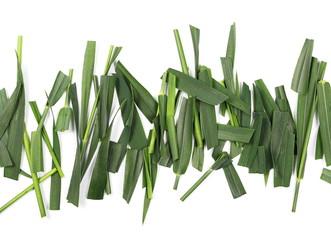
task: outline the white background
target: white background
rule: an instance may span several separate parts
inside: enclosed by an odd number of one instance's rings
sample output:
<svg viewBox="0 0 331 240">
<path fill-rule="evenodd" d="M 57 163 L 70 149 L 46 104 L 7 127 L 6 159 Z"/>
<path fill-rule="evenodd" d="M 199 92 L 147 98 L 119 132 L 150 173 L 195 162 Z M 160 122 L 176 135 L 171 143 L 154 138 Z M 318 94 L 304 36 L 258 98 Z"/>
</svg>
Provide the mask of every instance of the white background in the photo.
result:
<svg viewBox="0 0 331 240">
<path fill-rule="evenodd" d="M 236 64 L 240 80 L 251 84 L 256 79 L 263 78 L 272 93 L 275 86 L 284 84 L 292 106 L 296 106 L 296 94 L 290 90 L 291 79 L 298 56 L 305 38 L 315 38 L 314 57 L 331 62 L 330 8 L 327 1 L 177 1 L 82 1 L 12 1 L 0 2 L 0 65 L 1 71 L 0 88 L 6 87 L 10 93 L 15 85 L 15 53 L 17 35 L 23 34 L 23 67 L 27 91 L 27 100 L 36 100 L 41 108 L 46 101 L 44 91 L 49 91 L 58 70 L 67 72 L 69 68 L 75 68 L 74 79 L 80 87 L 81 71 L 86 40 L 97 40 L 97 57 L 95 73 L 102 74 L 110 43 L 124 47 L 119 58 L 138 80 L 156 97 L 160 86 L 159 76 L 169 67 L 180 68 L 172 30 L 177 27 L 180 31 L 188 63 L 193 68 L 192 47 L 189 29 L 189 23 L 201 29 L 200 62 L 212 68 L 214 78 L 222 80 L 220 57 L 225 55 L 229 27 L 235 21 L 237 26 L 237 41 Z M 293 181 L 290 188 L 273 188 L 271 182 L 265 188 L 262 176 L 248 174 L 246 168 L 236 167 L 248 194 L 233 201 L 222 170 L 214 173 L 183 203 L 178 199 L 202 175 L 191 167 L 182 178 L 177 192 L 172 190 L 174 175 L 171 169 L 160 168 L 154 195 L 145 224 L 141 224 L 144 191 L 139 181 L 130 206 L 121 198 L 123 178 L 123 166 L 119 174 L 111 176 L 113 194 L 102 201 L 85 200 L 89 178 L 85 178 L 81 190 L 81 204 L 78 209 L 65 201 L 74 158 L 75 142 L 73 131 L 61 134 L 63 168 L 66 175 L 63 184 L 62 208 L 59 212 L 47 211 L 47 218 L 40 219 L 35 194 L 31 192 L 0 215 L 1 239 L 38 239 L 100 239 L 214 239 L 287 239 L 292 238 L 319 239 L 330 235 L 329 226 L 331 186 L 319 179 L 325 161 L 314 161 L 314 150 L 316 131 L 314 127 L 310 143 L 305 178 L 301 185 L 297 213 L 291 213 L 294 186 Z M 31 180 L 22 177 L 18 183 L 0 177 L 0 206 L 24 188 L 31 184 Z M 42 186 L 46 207 L 48 207 L 50 181 L 45 181 Z M 35 130 L 36 125 L 30 112 L 26 116 L 29 131 Z M 204 171 L 212 162 L 211 157 L 206 153 Z M 50 158 L 45 150 L 47 164 L 50 168 Z M 328 69 L 324 78 L 329 79 L 330 73 Z M 23 168 L 28 170 L 25 158 Z M 51 118 L 47 119 L 49 130 Z M 146 130 L 152 127 L 146 123 Z"/>
</svg>

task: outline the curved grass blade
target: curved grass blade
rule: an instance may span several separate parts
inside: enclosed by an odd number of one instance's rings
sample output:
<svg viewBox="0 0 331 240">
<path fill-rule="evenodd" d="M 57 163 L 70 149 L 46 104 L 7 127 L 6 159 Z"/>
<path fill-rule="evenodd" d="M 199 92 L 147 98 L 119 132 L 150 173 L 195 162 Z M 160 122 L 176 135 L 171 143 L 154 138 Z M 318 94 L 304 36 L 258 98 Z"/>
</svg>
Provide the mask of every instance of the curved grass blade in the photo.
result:
<svg viewBox="0 0 331 240">
<path fill-rule="evenodd" d="M 158 105 L 157 103 L 150 93 L 138 82 L 124 66 L 121 62 L 118 62 L 115 69 L 116 73 L 118 73 L 124 76 L 126 81 L 132 85 L 134 90 L 134 99 L 138 107 L 149 121 L 152 122 L 156 116 L 157 114 L 157 109 Z"/>
</svg>

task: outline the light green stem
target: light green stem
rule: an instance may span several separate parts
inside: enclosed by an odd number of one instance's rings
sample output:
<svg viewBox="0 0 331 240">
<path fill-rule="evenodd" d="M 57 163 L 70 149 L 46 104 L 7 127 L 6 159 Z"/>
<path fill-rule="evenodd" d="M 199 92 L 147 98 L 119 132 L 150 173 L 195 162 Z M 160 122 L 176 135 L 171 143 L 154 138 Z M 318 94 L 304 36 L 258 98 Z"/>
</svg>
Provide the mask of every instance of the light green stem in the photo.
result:
<svg viewBox="0 0 331 240">
<path fill-rule="evenodd" d="M 0 208 L 0 213 L 2 212 L 14 203 L 25 195 L 36 187 L 34 186 L 36 185 L 32 184 L 17 195 L 4 205 Z M 58 169 L 54 168 L 49 172 L 45 174 L 45 175 L 38 179 L 39 183 L 43 182 L 55 173 L 58 171 L 56 170 Z"/>
<path fill-rule="evenodd" d="M 209 169 L 207 170 L 209 171 L 206 171 L 194 185 L 180 198 L 181 201 L 185 201 L 186 198 L 190 196 L 195 189 L 213 172 L 213 169 L 211 168 Z"/>
<path fill-rule="evenodd" d="M 32 173 L 32 168 L 31 149 L 31 145 L 30 141 L 26 128 L 25 123 L 24 125 L 24 135 L 23 142 L 25 150 L 29 165 L 35 191 L 39 208 L 41 216 L 41 217 L 45 217 L 46 215 L 45 206 L 44 208 L 43 198 L 41 193 L 41 189 L 40 189 L 38 177 L 36 173 Z"/>
</svg>

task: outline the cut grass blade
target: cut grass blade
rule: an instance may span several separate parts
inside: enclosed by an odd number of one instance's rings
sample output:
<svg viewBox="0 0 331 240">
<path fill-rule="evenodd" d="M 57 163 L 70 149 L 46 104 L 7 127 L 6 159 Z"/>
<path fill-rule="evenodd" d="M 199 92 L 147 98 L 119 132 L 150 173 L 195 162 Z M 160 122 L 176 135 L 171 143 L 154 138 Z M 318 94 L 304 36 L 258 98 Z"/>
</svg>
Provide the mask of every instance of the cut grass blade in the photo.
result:
<svg viewBox="0 0 331 240">
<path fill-rule="evenodd" d="M 245 102 L 250 106 L 251 106 L 251 92 L 248 85 L 245 83 L 243 83 L 241 93 L 241 99 Z M 250 127 L 251 119 L 251 115 L 250 113 L 242 112 L 241 111 L 241 115 L 240 126 L 243 127 L 249 128 Z"/>
<path fill-rule="evenodd" d="M 135 103 L 136 103 L 138 107 L 148 120 L 151 122 L 153 121 L 157 114 L 157 109 L 158 105 L 154 98 L 131 74 L 124 66 L 121 62 L 118 62 L 115 69 L 116 73 L 123 75 L 128 85 L 131 84 L 133 88 L 134 96 Z"/>
<path fill-rule="evenodd" d="M 183 128 L 181 133 L 177 131 L 177 134 L 181 134 L 182 135 L 178 137 L 182 140 L 178 140 L 179 143 L 180 141 L 179 148 L 179 159 L 173 162 L 173 168 L 174 172 L 176 175 L 176 180 L 174 185 L 174 189 L 176 190 L 178 186 L 179 179 L 181 175 L 185 174 L 186 171 L 190 161 L 192 150 L 192 143 L 193 121 L 193 99 L 191 98 L 190 97 L 185 105 L 185 111 L 182 128 Z"/>
<path fill-rule="evenodd" d="M 32 173 L 43 172 L 44 170 L 43 153 L 42 140 L 41 131 L 33 131 L 31 135 L 31 154 L 32 162 L 31 171 Z"/>
<path fill-rule="evenodd" d="M 233 167 L 233 163 L 228 164 L 230 165 L 224 167 L 223 170 L 225 174 L 230 190 L 234 199 L 238 198 L 246 194 L 246 193 L 245 189 L 237 172 L 234 166 Z"/>
<path fill-rule="evenodd" d="M 207 147 L 207 149 L 210 149 L 218 144 L 217 125 L 216 115 L 214 106 L 203 102 L 201 102 L 200 105 L 200 116 L 203 135 L 205 139 Z M 201 66 L 199 74 L 199 80 L 200 80 L 206 83 L 207 85 L 212 86 L 212 80 L 211 71 L 210 69 L 203 66 Z"/>
<path fill-rule="evenodd" d="M 321 136 L 320 127 L 319 127 L 317 136 L 316 141 L 315 156 L 316 161 L 318 159 L 323 159 L 324 153 L 323 149 L 322 140 Z"/>
<path fill-rule="evenodd" d="M 56 131 L 60 131 L 63 132 L 69 129 L 69 127 L 72 115 L 72 109 L 71 111 L 69 100 L 70 102 L 70 89 L 73 76 L 73 69 L 70 69 L 69 72 L 69 83 L 66 90 L 66 94 L 64 107 L 60 110 L 56 123 L 56 128 L 55 126 Z"/>
<path fill-rule="evenodd" d="M 320 81 L 317 85 L 317 97 L 318 101 L 317 106 L 318 110 L 318 114 L 320 122 L 320 130 L 322 146 L 324 151 L 326 163 L 327 166 L 331 165 L 331 128 L 331 100 L 331 88 L 329 83 L 325 81 Z"/>
<path fill-rule="evenodd" d="M 241 99 L 235 94 L 231 92 L 227 89 L 219 82 L 218 82 L 215 80 L 213 80 L 213 86 L 215 89 L 223 94 L 228 97 L 226 100 L 227 103 L 236 108 L 237 108 L 242 111 L 248 113 L 250 113 L 250 106 L 245 102 Z"/>
<path fill-rule="evenodd" d="M 135 188 L 139 177 L 142 170 L 144 161 L 144 157 L 143 150 L 133 149 L 128 149 L 127 154 L 125 168 L 124 180 L 123 193 L 122 197 L 129 203 L 133 194 Z"/>
<path fill-rule="evenodd" d="M 174 74 L 169 73 L 168 80 L 168 91 L 166 119 L 167 125 L 168 135 L 168 139 L 171 152 L 171 156 L 173 161 L 177 160 L 179 156 L 179 153 L 177 139 L 177 135 L 175 126 L 175 122 L 174 118 L 175 114 L 175 100 L 176 82 L 176 78 Z"/>
<path fill-rule="evenodd" d="M 295 135 L 291 132 L 290 128 L 292 121 L 288 112 L 275 111 L 273 117 L 274 121 L 272 126 L 271 141 L 271 153 L 273 162 L 274 170 L 274 186 L 277 187 L 281 186 L 288 187 L 290 183 L 292 173 L 292 169 L 294 165 L 294 151 Z"/>
<path fill-rule="evenodd" d="M 88 41 L 87 44 L 84 57 L 83 69 L 82 80 L 82 88 L 81 105 L 80 126 L 79 130 L 80 132 L 80 139 L 82 140 L 86 131 L 87 126 L 88 122 L 88 109 L 90 97 L 91 88 L 93 76 L 95 59 L 96 46 L 96 42 L 94 41 Z"/>
<path fill-rule="evenodd" d="M 291 87 L 293 91 L 298 92 L 296 93 L 304 94 L 308 91 L 309 81 L 309 76 L 311 67 L 312 57 L 313 47 L 314 41 L 309 39 L 306 39 L 301 51 L 299 58 L 297 62 L 295 70 L 293 75 Z"/>
<path fill-rule="evenodd" d="M 252 128 L 250 128 L 236 127 L 224 124 L 218 124 L 218 138 L 219 140 L 232 141 L 244 143 L 249 143 L 251 138 L 252 137 L 255 130 Z"/>
<path fill-rule="evenodd" d="M 232 63 L 232 67 L 234 64 L 235 57 L 236 45 L 236 27 L 235 23 L 233 23 L 230 28 L 230 30 L 229 34 L 227 47 L 226 54 L 226 58 L 230 59 Z"/>
<path fill-rule="evenodd" d="M 61 168 L 60 163 L 54 148 L 53 147 L 50 141 L 50 139 L 47 132 L 45 128 L 43 127 L 41 131 L 42 131 L 42 136 L 45 142 L 50 154 L 51 154 L 53 163 L 56 168 L 58 169 L 58 173 L 62 179 L 63 176 L 64 178 L 64 174 Z M 30 106 L 31 109 L 38 124 L 39 124 L 40 121 L 42 116 L 39 110 L 36 102 L 32 101 L 33 102 L 29 102 Z"/>
<path fill-rule="evenodd" d="M 263 80 L 261 79 L 255 81 L 256 86 L 260 93 L 264 108 L 271 122 L 272 122 L 273 112 L 275 111 L 279 111 L 279 109 L 277 105 L 271 95 Z"/>
<path fill-rule="evenodd" d="M 200 178 L 180 199 L 181 201 L 185 201 L 199 186 L 213 171 L 218 170 L 225 167 L 231 163 L 232 161 L 226 153 L 224 153 L 220 155 L 220 156 L 215 162 Z"/>
<path fill-rule="evenodd" d="M 331 170 L 324 168 L 323 169 L 320 179 L 330 184 L 331 184 Z"/>
<path fill-rule="evenodd" d="M 304 141 L 309 123 L 309 118 L 311 110 L 314 100 L 316 92 L 318 77 L 318 70 L 319 66 L 318 59 L 314 58 L 313 57 L 311 64 L 311 65 L 309 84 L 308 92 L 305 94 L 298 94 L 297 107 L 297 121 L 296 119 L 297 125 L 296 123 L 297 129 L 297 151 L 298 161 L 300 160 L 302 153 L 303 149 Z"/>
<path fill-rule="evenodd" d="M 50 210 L 60 210 L 61 200 L 61 177 L 58 172 L 57 172 L 52 175 L 51 180 L 51 184 L 50 189 L 51 187 L 50 194 L 50 207 L 49 205 Z M 55 122 L 53 116 L 53 143 L 54 153 L 55 153 L 58 160 L 59 164 L 61 164 L 61 150 L 59 137 L 56 128 Z M 53 162 L 52 164 L 52 168 L 55 168 L 55 164 Z"/>
<path fill-rule="evenodd" d="M 106 64 L 104 72 L 103 76 L 104 75 L 108 75 L 108 73 L 112 64 L 113 64 L 118 56 L 122 49 L 122 47 L 115 47 L 112 45 L 111 44 L 110 49 L 108 55 Z"/>
<path fill-rule="evenodd" d="M 205 83 L 189 76 L 179 71 L 170 68 L 166 71 L 176 76 L 176 87 L 180 90 L 187 93 L 188 95 L 192 96 L 201 101 L 212 105 L 217 105 L 227 100 L 228 97 L 224 95 L 224 94 L 209 86 Z"/>
<path fill-rule="evenodd" d="M 240 166 L 244 166 L 249 168 L 252 167 L 254 161 L 256 156 L 260 139 L 262 126 L 263 118 L 262 116 L 257 116 L 254 120 L 254 122 L 252 128 L 255 129 L 254 134 L 251 139 L 249 143 L 245 145 L 240 157 L 238 164 Z"/>
<path fill-rule="evenodd" d="M 195 77 L 199 76 L 198 75 L 199 69 L 199 51 L 200 33 L 200 29 L 197 28 L 191 25 L 190 24 L 190 29 L 191 35 L 193 46 L 194 54 L 195 72 Z"/>
</svg>

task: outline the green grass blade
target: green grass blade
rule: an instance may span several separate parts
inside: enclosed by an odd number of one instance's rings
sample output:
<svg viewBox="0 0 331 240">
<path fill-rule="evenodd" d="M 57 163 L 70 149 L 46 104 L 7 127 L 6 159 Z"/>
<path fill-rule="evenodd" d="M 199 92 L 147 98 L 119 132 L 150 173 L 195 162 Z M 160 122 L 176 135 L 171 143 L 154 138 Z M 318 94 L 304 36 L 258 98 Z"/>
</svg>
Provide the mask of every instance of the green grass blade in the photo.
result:
<svg viewBox="0 0 331 240">
<path fill-rule="evenodd" d="M 52 158 L 53 163 L 56 167 L 60 176 L 60 177 L 64 177 L 64 174 L 62 170 L 56 153 L 50 141 L 50 139 L 47 132 L 45 128 L 43 126 L 42 130 L 41 128 L 42 136 Z M 36 102 L 32 101 L 30 102 L 29 102 L 31 109 L 38 124 L 40 123 L 42 117 L 39 110 Z"/>
<path fill-rule="evenodd" d="M 32 173 L 43 172 L 44 170 L 43 154 L 42 139 L 42 135 L 41 131 L 33 131 L 31 135 L 31 148 L 32 166 Z"/>
<path fill-rule="evenodd" d="M 254 120 L 253 127 L 251 128 L 255 129 L 254 134 L 251 139 L 249 143 L 244 146 L 243 150 L 238 163 L 239 166 L 244 166 L 249 168 L 252 166 L 256 156 L 258 148 L 261 135 L 262 124 L 263 122 L 263 117 L 261 116 L 257 116 Z"/>
<path fill-rule="evenodd" d="M 171 153 L 171 154 L 173 161 L 177 160 L 179 156 L 178 144 L 177 139 L 177 135 L 175 125 L 175 118 L 174 120 L 175 112 L 175 101 L 176 81 L 176 76 L 170 73 L 168 77 L 168 91 L 166 119 L 168 132 L 168 139 L 170 147 Z"/>
<path fill-rule="evenodd" d="M 65 92 L 70 82 L 70 78 L 62 72 L 60 71 L 57 75 L 56 79 L 54 83 L 50 93 L 48 97 L 48 101 L 47 105 L 51 107 L 55 105 Z"/>
<path fill-rule="evenodd" d="M 218 144 L 217 125 L 216 115 L 215 108 L 214 106 L 203 102 L 201 102 L 200 105 L 200 115 L 202 131 L 204 137 L 206 142 L 207 148 L 209 149 L 217 145 Z M 207 85 L 212 86 L 212 80 L 211 73 L 210 69 L 206 68 L 207 67 L 202 66 L 200 71 L 199 74 L 199 80 L 200 80 L 206 83 Z"/>
<path fill-rule="evenodd" d="M 231 162 L 229 165 L 223 168 L 227 181 L 233 197 L 235 199 L 240 197 L 246 194 L 246 193 L 245 189 L 237 172 L 235 168 Z"/>
<path fill-rule="evenodd" d="M 236 108 L 237 108 L 242 111 L 248 113 L 250 113 L 250 106 L 235 94 L 231 92 L 227 89 L 220 83 L 215 80 L 213 82 L 213 86 L 215 89 L 223 94 L 228 97 L 226 100 L 227 103 Z"/>
<path fill-rule="evenodd" d="M 313 47 L 314 41 L 309 39 L 306 39 L 302 49 L 293 75 L 291 87 L 293 91 L 298 92 L 296 93 L 304 94 L 308 91 L 310 70 L 312 58 Z"/>
<path fill-rule="evenodd" d="M 0 112 L 0 136 L 4 136 L 3 135 L 7 129 L 14 114 L 15 114 L 20 98 L 23 86 L 23 84 L 19 83 L 18 83 L 14 91 L 11 96 L 3 107 Z"/>
<path fill-rule="evenodd" d="M 55 130 L 63 132 L 69 129 L 71 119 L 72 115 L 72 109 L 69 107 L 63 107 L 60 111 L 57 120 Z"/>
<path fill-rule="evenodd" d="M 251 106 L 251 92 L 248 85 L 245 83 L 244 82 L 242 87 L 241 94 L 241 99 L 245 102 L 250 106 Z M 241 115 L 240 126 L 248 128 L 250 127 L 251 119 L 251 115 L 250 113 L 242 112 L 241 111 Z"/>
<path fill-rule="evenodd" d="M 316 161 L 318 159 L 323 159 L 324 154 L 322 142 L 321 133 L 320 127 L 319 127 L 317 136 L 316 141 L 315 156 Z"/>
<path fill-rule="evenodd" d="M 260 93 L 264 108 L 271 122 L 272 122 L 273 112 L 275 111 L 279 111 L 279 109 L 277 105 L 271 95 L 263 80 L 261 79 L 255 81 L 256 86 Z"/>
<path fill-rule="evenodd" d="M 327 166 L 331 165 L 331 150 L 330 146 L 331 142 L 331 109 L 331 88 L 329 83 L 325 81 L 320 81 L 317 85 L 317 97 L 318 101 L 317 105 L 318 109 L 318 114 L 320 122 L 320 131 L 323 149 L 324 150 L 325 158 Z"/>
<path fill-rule="evenodd" d="M 227 100 L 228 97 L 226 96 L 222 93 L 204 83 L 203 82 L 189 76 L 179 71 L 170 68 L 166 71 L 176 76 L 176 87 L 180 90 L 187 93 L 189 95 L 195 97 L 199 100 L 206 103 L 213 105 L 217 105 Z"/>
<path fill-rule="evenodd" d="M 218 124 L 218 139 L 220 140 L 233 141 L 237 142 L 248 143 L 253 135 L 253 134 L 255 130 L 252 128 L 250 128 L 236 127 L 224 124 Z"/>
<path fill-rule="evenodd" d="M 223 72 L 224 78 L 224 82 L 226 87 L 230 92 L 235 93 L 235 88 L 234 81 L 233 70 L 232 59 L 228 58 L 226 58 L 222 57 L 221 60 Z"/>
<path fill-rule="evenodd" d="M 157 103 L 151 94 L 138 82 L 124 66 L 121 62 L 118 62 L 115 69 L 116 73 L 121 74 L 124 76 L 126 81 L 131 84 L 134 90 L 134 99 L 138 107 L 149 121 L 152 122 L 156 116 L 158 104 Z"/>
<path fill-rule="evenodd" d="M 12 166 L 12 161 L 8 150 L 6 145 L 3 141 L 3 140 L 0 139 L 0 167 L 5 167 Z"/>
<path fill-rule="evenodd" d="M 326 182 L 331 184 L 331 170 L 324 168 L 323 169 L 320 179 Z"/>
<path fill-rule="evenodd" d="M 53 174 L 51 178 L 50 203 L 50 210 L 60 210 L 61 200 L 61 178 L 58 172 L 54 174 Z M 59 137 L 57 132 L 56 127 L 54 120 L 53 121 L 53 145 L 54 151 L 57 157 L 59 164 L 61 164 L 61 150 Z M 55 168 L 54 162 L 51 167 Z"/>
<path fill-rule="evenodd" d="M 194 149 L 193 147 L 192 160 L 192 166 L 199 171 L 202 171 L 204 162 L 204 148 L 197 147 L 195 143 Z"/>
<path fill-rule="evenodd" d="M 232 65 L 233 67 L 235 58 L 236 42 L 236 27 L 235 23 L 233 23 L 230 28 L 230 30 L 228 40 L 226 55 L 226 58 L 231 59 Z"/>
<path fill-rule="evenodd" d="M 189 75 L 188 67 L 187 65 L 185 56 L 181 40 L 179 33 L 179 32 L 176 28 L 174 31 L 174 34 L 176 42 L 178 53 L 179 56 L 182 69 L 182 71 L 185 75 Z"/>
<path fill-rule="evenodd" d="M 80 127 L 79 132 L 80 130 L 80 139 L 83 139 L 87 127 L 88 117 L 88 112 L 90 96 L 92 82 L 94 69 L 95 58 L 96 46 L 96 42 L 94 41 L 88 41 L 87 44 L 84 57 L 83 69 L 82 80 L 82 89 L 81 104 Z"/>
<path fill-rule="evenodd" d="M 128 149 L 127 154 L 125 166 L 124 183 L 123 192 L 122 197 L 129 203 L 133 194 L 138 180 L 142 170 L 144 161 L 143 150 L 132 149 Z"/>
<path fill-rule="evenodd" d="M 195 71 L 195 77 L 199 76 L 198 75 L 199 69 L 199 51 L 200 33 L 200 29 L 197 28 L 191 25 L 190 24 L 190 29 L 191 35 L 193 46 L 194 53 Z"/>
<path fill-rule="evenodd" d="M 297 112 L 296 116 L 297 120 L 296 119 L 297 125 L 296 123 L 297 129 L 297 154 L 299 161 L 300 159 L 303 151 L 303 147 L 306 134 L 309 123 L 309 118 L 316 92 L 318 77 L 318 72 L 319 64 L 317 59 L 313 58 L 312 60 L 310 73 L 309 86 L 308 92 L 305 94 L 298 94 L 297 107 Z"/>
<path fill-rule="evenodd" d="M 2 109 L 0 113 L 0 137 L 4 134 L 1 129 L 5 129 L 11 116 L 11 121 L 7 130 L 8 136 L 7 148 L 12 162 L 12 166 L 4 167 L 4 176 L 11 179 L 18 180 L 20 169 L 22 157 L 22 146 L 24 134 L 24 127 L 25 105 L 25 92 L 23 82 L 23 76 L 19 59 L 17 59 L 17 85 L 12 95 Z M 2 116 L 2 113 L 7 114 Z M 44 214 L 42 211 L 42 215 Z M 40 205 L 41 207 L 41 201 Z"/>
</svg>

